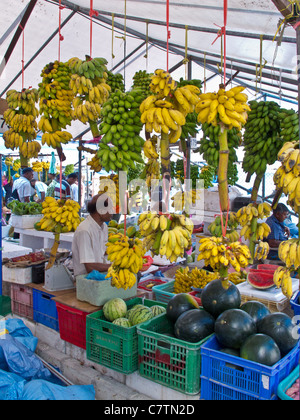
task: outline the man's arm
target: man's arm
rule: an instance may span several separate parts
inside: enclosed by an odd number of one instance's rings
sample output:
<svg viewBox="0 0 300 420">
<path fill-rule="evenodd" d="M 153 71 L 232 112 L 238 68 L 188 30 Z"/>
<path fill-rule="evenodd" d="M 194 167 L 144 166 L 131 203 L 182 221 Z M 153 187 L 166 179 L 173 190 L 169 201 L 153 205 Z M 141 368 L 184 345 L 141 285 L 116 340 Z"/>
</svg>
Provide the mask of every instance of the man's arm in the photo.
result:
<svg viewBox="0 0 300 420">
<path fill-rule="evenodd" d="M 281 241 L 274 239 L 268 239 L 267 241 L 269 244 L 270 248 L 278 248 L 280 245 L 282 241 Z"/>
<path fill-rule="evenodd" d="M 111 264 L 93 263 L 84 263 L 85 267 L 88 274 L 95 270 L 99 272 L 107 272 L 108 270 L 111 266 Z"/>
</svg>

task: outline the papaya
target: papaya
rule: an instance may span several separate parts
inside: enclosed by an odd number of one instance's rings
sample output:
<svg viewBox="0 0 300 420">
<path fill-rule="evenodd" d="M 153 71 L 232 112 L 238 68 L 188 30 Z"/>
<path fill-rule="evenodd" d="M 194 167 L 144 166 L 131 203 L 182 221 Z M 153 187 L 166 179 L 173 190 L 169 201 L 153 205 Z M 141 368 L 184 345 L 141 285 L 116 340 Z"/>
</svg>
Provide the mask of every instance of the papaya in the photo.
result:
<svg viewBox="0 0 300 420">
<path fill-rule="evenodd" d="M 117 228 L 118 226 L 118 225 L 117 221 L 113 220 L 110 221 L 108 226 L 112 228 Z"/>
</svg>

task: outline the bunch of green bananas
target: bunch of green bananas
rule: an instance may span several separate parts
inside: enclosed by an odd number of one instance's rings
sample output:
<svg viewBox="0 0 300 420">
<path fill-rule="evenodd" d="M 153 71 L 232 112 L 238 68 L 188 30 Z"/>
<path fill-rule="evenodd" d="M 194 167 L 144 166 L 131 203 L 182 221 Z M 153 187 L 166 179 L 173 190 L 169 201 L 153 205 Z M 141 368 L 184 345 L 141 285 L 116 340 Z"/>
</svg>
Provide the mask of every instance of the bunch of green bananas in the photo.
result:
<svg viewBox="0 0 300 420">
<path fill-rule="evenodd" d="M 103 121 L 100 125 L 100 133 L 103 137 L 99 146 L 99 150 L 97 154 L 101 164 L 107 171 L 125 170 L 129 167 L 135 168 L 134 162 L 144 163 L 141 155 L 141 151 L 145 141 L 139 136 L 142 126 L 140 119 L 140 113 L 139 109 L 142 98 L 139 90 L 134 90 L 125 94 L 119 90 L 112 94 L 110 98 L 104 105 L 102 112 Z M 110 143 L 113 147 L 109 147 Z"/>
<path fill-rule="evenodd" d="M 188 85 L 192 85 L 196 86 L 200 91 L 202 88 L 202 81 L 198 79 L 186 80 L 182 78 L 180 78 L 179 82 L 177 82 L 178 87 L 183 87 Z"/>
<path fill-rule="evenodd" d="M 111 92 L 113 93 L 117 90 L 119 90 L 123 92 L 125 92 L 125 88 L 123 75 L 119 73 L 115 74 L 110 71 L 108 71 L 107 74 L 108 74 L 107 83 L 111 88 Z"/>
<path fill-rule="evenodd" d="M 275 271 L 273 279 L 274 283 L 278 289 L 281 288 L 284 295 L 290 299 L 292 298 L 293 294 L 293 289 L 291 272 L 295 270 L 293 269 L 289 269 L 285 267 L 280 267 Z"/>
<path fill-rule="evenodd" d="M 137 72 L 136 72 L 133 78 L 133 84 L 132 89 L 136 89 L 136 88 L 140 89 L 142 93 L 145 98 L 151 94 L 150 86 L 152 74 L 148 74 L 146 70 L 142 71 L 141 70 Z"/>
<path fill-rule="evenodd" d="M 42 139 L 42 144 L 46 144 L 50 147 L 56 148 L 61 147 L 61 144 L 66 144 L 72 139 L 72 135 L 66 131 L 62 131 L 69 125 L 71 125 L 72 117 L 72 101 L 74 97 L 73 91 L 69 87 L 70 84 L 71 74 L 68 64 L 56 61 L 45 66 L 42 72 L 42 81 L 39 85 L 40 111 L 41 119 L 38 125 L 39 130 L 43 132 Z"/>
<path fill-rule="evenodd" d="M 176 179 L 180 180 L 180 181 L 183 185 L 184 181 L 184 164 L 183 159 L 178 159 L 175 164 L 175 175 Z"/>
<path fill-rule="evenodd" d="M 196 136 L 199 131 L 199 129 L 197 119 L 197 113 L 193 112 L 194 113 L 189 113 L 186 117 L 186 124 L 182 127 L 182 131 L 181 140 L 185 140 L 191 138 L 196 137 Z"/>
<path fill-rule="evenodd" d="M 140 229 L 140 234 L 144 239 L 143 243 L 146 250 L 151 250 L 153 255 L 165 256 L 171 262 L 176 262 L 178 258 L 183 256 L 185 250 L 191 248 L 191 238 L 194 226 L 191 219 L 183 215 L 173 214 L 167 215 L 160 215 L 154 212 L 152 213 L 142 213 L 138 222 Z"/>
<path fill-rule="evenodd" d="M 202 128 L 204 135 L 200 145 L 200 154 L 203 154 L 203 158 L 208 164 L 217 168 L 219 164 L 219 149 L 220 151 L 219 142 L 219 136 L 221 132 L 221 128 L 218 124 L 215 128 L 212 124 L 204 123 Z M 229 159 L 229 163 L 233 164 L 238 161 L 236 150 L 241 144 L 241 138 L 237 129 L 235 128 L 230 129 L 232 130 L 228 130 L 228 137 Z"/>
<path fill-rule="evenodd" d="M 243 163 L 243 170 L 251 175 L 255 173 L 259 175 L 264 174 L 268 165 L 274 164 L 277 159 L 277 155 L 283 143 L 280 137 L 280 121 L 279 117 L 280 111 L 280 106 L 274 102 L 263 102 L 251 101 L 250 103 L 251 109 L 245 129 L 244 138 L 244 149 L 245 151 Z"/>
<path fill-rule="evenodd" d="M 70 86 L 74 94 L 72 117 L 74 120 L 78 120 L 85 124 L 89 123 L 94 139 L 100 136 L 97 123 L 101 115 L 101 106 L 109 99 L 111 88 L 107 83 L 108 74 L 106 64 L 107 64 L 107 60 L 103 58 L 95 58 L 91 61 L 90 57 L 86 56 L 86 61 L 83 61 L 75 57 L 69 60 L 68 63 L 70 69 L 73 73 L 71 77 Z"/>
<path fill-rule="evenodd" d="M 78 74 L 79 76 L 83 76 L 87 79 L 93 80 L 97 78 L 101 79 L 103 78 L 107 78 L 107 74 L 105 75 L 107 71 L 106 66 L 108 62 L 105 58 L 98 58 L 91 59 L 91 57 L 86 54 L 86 59 L 82 60 L 77 57 L 71 58 L 67 63 L 73 75 L 74 74 Z"/>
<path fill-rule="evenodd" d="M 283 193 L 288 196 L 288 204 L 293 208 L 295 212 L 299 214 L 300 208 L 300 158 L 299 141 L 285 143 L 281 150 L 279 151 L 278 155 L 278 159 L 281 163 L 281 165 L 278 169 L 274 175 L 274 182 L 278 191 L 282 190 Z"/>
<path fill-rule="evenodd" d="M 238 241 L 240 236 L 236 229 L 237 229 L 238 225 L 239 224 L 237 220 L 236 215 L 233 211 L 229 213 L 227 228 L 226 234 L 226 238 L 231 241 L 229 242 L 234 242 Z M 212 236 L 219 237 L 223 236 L 221 216 L 217 216 L 214 221 L 208 227 L 208 229 Z M 223 217 L 223 225 L 225 225 L 225 221 Z"/>
<path fill-rule="evenodd" d="M 206 165 L 201 168 L 199 179 L 204 181 L 204 189 L 207 189 L 213 186 L 213 182 L 215 175 L 215 167 L 208 165 Z M 195 167 L 191 167 L 191 171 L 192 173 L 192 169 Z"/>
<path fill-rule="evenodd" d="M 279 117 L 281 125 L 281 132 L 280 134 L 284 142 L 293 141 L 297 141 L 299 138 L 299 115 L 293 110 L 281 109 L 281 112 L 279 113 Z"/>
<path fill-rule="evenodd" d="M 8 104 L 8 108 L 4 113 L 4 119 L 9 128 L 4 134 L 3 136 L 5 143 L 5 147 L 12 150 L 19 149 L 21 154 L 26 158 L 30 158 L 37 157 L 41 149 L 41 145 L 35 140 L 37 136 L 37 124 L 36 119 L 39 115 L 39 112 L 35 106 L 38 101 L 38 91 L 35 89 L 23 89 L 20 93 L 15 90 L 8 90 L 6 98 Z"/>
<path fill-rule="evenodd" d="M 228 239 L 213 237 L 209 237 L 200 239 L 199 244 L 200 242 L 198 261 L 204 260 L 206 266 L 211 266 L 215 271 L 219 271 L 221 267 L 229 267 L 230 265 L 238 272 L 249 265 L 249 261 L 251 257 L 251 254 L 247 246 L 238 241 L 230 243 Z"/>
</svg>

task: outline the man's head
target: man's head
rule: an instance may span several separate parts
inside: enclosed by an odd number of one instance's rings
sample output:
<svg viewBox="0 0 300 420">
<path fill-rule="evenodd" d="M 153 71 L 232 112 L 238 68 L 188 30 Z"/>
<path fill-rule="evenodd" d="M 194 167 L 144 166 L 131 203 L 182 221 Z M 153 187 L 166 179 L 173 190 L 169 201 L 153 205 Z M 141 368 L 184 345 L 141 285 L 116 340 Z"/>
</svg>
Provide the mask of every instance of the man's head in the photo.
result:
<svg viewBox="0 0 300 420">
<path fill-rule="evenodd" d="M 286 205 L 282 204 L 284 203 L 279 203 L 276 208 L 273 212 L 274 215 L 277 219 L 281 223 L 285 221 L 289 214 L 289 210 Z"/>
<path fill-rule="evenodd" d="M 73 173 L 69 175 L 68 174 L 67 180 L 69 184 L 70 185 L 71 185 L 75 184 L 78 180 L 78 175 L 77 173 Z"/>
<path fill-rule="evenodd" d="M 37 180 L 33 178 L 33 179 L 30 180 L 30 183 L 33 189 L 34 188 L 35 189 L 36 184 Z"/>
<path fill-rule="evenodd" d="M 34 173 L 32 168 L 24 168 L 22 172 L 22 176 L 29 180 L 30 182 L 33 177 L 33 173 Z"/>
<path fill-rule="evenodd" d="M 113 204 L 110 198 L 105 194 L 103 195 L 99 194 L 95 196 L 94 196 L 88 204 L 87 209 L 91 216 L 96 217 L 101 222 L 108 222 L 112 220 L 113 212 Z"/>
<path fill-rule="evenodd" d="M 48 176 L 49 180 L 53 181 L 54 180 L 55 180 L 57 175 L 52 173 L 48 173 Z"/>
</svg>

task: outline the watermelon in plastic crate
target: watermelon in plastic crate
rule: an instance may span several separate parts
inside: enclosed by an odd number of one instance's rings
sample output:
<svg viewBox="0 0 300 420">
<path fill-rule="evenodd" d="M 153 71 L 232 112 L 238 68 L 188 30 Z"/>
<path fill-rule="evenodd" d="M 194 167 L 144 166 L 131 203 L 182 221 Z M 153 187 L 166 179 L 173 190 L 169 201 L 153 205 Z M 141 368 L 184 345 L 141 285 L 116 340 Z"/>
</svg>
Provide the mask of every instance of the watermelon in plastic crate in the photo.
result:
<svg viewBox="0 0 300 420">
<path fill-rule="evenodd" d="M 221 352 L 222 347 L 214 335 L 201 348 L 201 355 L 202 359 L 201 368 L 201 400 L 274 400 L 278 399 L 277 390 L 279 383 L 291 373 L 299 363 L 300 350 L 299 344 L 289 353 L 277 363 L 271 367 Z"/>
<path fill-rule="evenodd" d="M 130 374 L 134 372 L 138 369 L 138 345 L 137 326 L 126 328 L 116 325 L 106 320 L 104 316 L 103 309 L 87 316 L 86 333 L 86 340 L 87 356 L 88 360 L 92 361 L 124 374 Z M 168 306 L 158 302 L 140 298 L 136 298 L 126 301 L 127 307 L 129 309 L 136 305 L 141 304 L 150 308 L 153 306 L 159 305 L 165 308 Z"/>
</svg>

